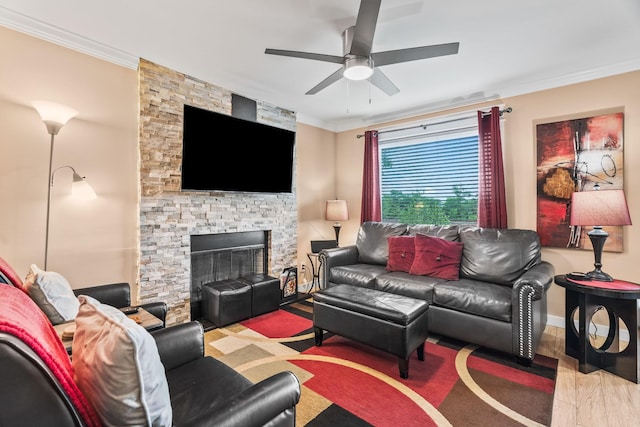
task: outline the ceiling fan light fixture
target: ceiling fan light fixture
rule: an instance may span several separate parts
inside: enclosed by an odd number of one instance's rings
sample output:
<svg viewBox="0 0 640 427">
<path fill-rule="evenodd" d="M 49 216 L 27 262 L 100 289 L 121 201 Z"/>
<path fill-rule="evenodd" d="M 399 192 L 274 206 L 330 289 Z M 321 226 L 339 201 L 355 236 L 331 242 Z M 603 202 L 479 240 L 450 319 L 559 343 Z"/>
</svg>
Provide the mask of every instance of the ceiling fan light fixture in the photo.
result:
<svg viewBox="0 0 640 427">
<path fill-rule="evenodd" d="M 350 80 L 364 80 L 370 77 L 373 73 L 373 66 L 372 62 L 370 58 L 360 57 L 353 57 L 349 58 L 346 58 L 344 67 L 343 76 Z"/>
</svg>

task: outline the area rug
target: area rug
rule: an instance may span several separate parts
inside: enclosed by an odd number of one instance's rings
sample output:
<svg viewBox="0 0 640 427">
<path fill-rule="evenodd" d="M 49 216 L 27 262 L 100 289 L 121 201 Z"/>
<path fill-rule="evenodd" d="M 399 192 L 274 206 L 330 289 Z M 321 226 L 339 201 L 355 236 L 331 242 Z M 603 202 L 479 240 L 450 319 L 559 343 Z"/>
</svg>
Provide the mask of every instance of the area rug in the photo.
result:
<svg viewBox="0 0 640 427">
<path fill-rule="evenodd" d="M 237 324 L 205 332 L 206 353 L 221 360 L 254 382 L 259 381 L 279 371 L 290 370 L 299 378 L 302 388 L 301 400 L 297 408 L 297 426 L 545 426 L 550 424 L 558 360 L 537 355 L 530 368 L 515 363 L 512 356 L 442 337 L 432 336 L 426 341 L 424 361 L 419 361 L 415 353 L 409 363 L 409 379 L 399 377 L 397 357 L 326 331 L 321 347 L 315 346 L 312 324 L 312 300 L 304 300 Z"/>
</svg>

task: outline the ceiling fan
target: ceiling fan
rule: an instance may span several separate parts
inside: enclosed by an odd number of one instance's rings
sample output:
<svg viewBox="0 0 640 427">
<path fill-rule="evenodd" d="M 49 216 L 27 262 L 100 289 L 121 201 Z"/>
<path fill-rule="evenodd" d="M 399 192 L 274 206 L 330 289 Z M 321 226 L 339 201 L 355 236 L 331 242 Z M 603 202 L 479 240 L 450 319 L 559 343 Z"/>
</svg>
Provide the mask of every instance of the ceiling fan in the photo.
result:
<svg viewBox="0 0 640 427">
<path fill-rule="evenodd" d="M 400 92 L 395 85 L 378 67 L 393 64 L 454 54 L 458 54 L 459 42 L 410 48 L 380 52 L 371 52 L 381 0 L 361 0 L 355 26 L 347 28 L 343 33 L 343 56 L 332 55 L 266 48 L 265 54 L 302 58 L 341 64 L 341 68 L 337 70 L 306 93 L 308 95 L 313 95 L 344 77 L 351 80 L 363 80 L 369 78 L 371 83 L 390 96 Z"/>
</svg>

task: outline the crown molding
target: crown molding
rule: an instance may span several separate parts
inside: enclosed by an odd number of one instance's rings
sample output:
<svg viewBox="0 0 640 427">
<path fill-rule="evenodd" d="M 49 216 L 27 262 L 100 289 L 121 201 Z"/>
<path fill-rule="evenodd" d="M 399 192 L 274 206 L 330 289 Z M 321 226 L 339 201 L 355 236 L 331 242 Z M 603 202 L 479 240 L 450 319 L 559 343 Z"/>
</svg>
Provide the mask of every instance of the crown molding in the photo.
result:
<svg viewBox="0 0 640 427">
<path fill-rule="evenodd" d="M 137 56 L 128 53 L 108 46 L 67 31 L 58 28 L 0 6 L 0 25 L 39 38 L 92 56 L 131 69 L 137 69 L 139 60 Z"/>
<path fill-rule="evenodd" d="M 484 102 L 518 96 L 561 87 L 640 70 L 640 58 L 635 58 L 630 60 L 582 71 L 544 79 L 533 80 L 509 85 L 498 86 L 487 88 L 485 92 L 478 92 L 465 97 L 458 97 L 450 100 L 446 100 L 388 113 L 351 120 L 338 121 L 330 124 L 333 131 L 338 132 L 380 124 L 392 121 L 406 119 L 420 115 L 434 113 L 445 110 L 473 105 Z"/>
<path fill-rule="evenodd" d="M 625 73 L 640 70 L 640 58 L 634 58 L 630 60 L 593 69 L 535 80 L 509 84 L 498 87 L 484 88 L 484 92 L 480 92 L 464 97 L 459 97 L 378 115 L 360 118 L 347 119 L 328 122 L 298 113 L 296 121 L 336 132 L 340 132 L 441 111 L 452 108 L 458 108 L 488 101 L 527 94 Z M 95 57 L 134 70 L 138 68 L 139 57 L 53 26 L 0 6 L 0 25 Z"/>
</svg>

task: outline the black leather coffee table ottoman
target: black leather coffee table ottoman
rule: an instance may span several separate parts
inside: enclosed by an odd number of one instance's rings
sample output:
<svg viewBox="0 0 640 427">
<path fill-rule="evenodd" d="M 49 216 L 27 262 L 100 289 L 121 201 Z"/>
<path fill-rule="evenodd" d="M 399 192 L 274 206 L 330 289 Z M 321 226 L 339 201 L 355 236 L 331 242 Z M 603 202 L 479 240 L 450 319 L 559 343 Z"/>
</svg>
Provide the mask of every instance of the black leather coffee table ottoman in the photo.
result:
<svg viewBox="0 0 640 427">
<path fill-rule="evenodd" d="M 279 279 L 260 273 L 241 277 L 236 280 L 251 285 L 251 316 L 253 317 L 273 311 L 278 310 L 280 305 L 280 283 Z"/>
<path fill-rule="evenodd" d="M 249 284 L 233 279 L 228 279 L 209 283 L 202 286 L 202 313 L 203 317 L 211 322 L 217 327 L 221 327 L 247 319 L 251 317 L 252 289 Z"/>
<path fill-rule="evenodd" d="M 425 301 L 366 288 L 348 285 L 336 285 L 313 293 L 313 320 L 316 346 L 322 345 L 324 330 L 352 339 L 397 356 L 401 378 L 408 378 L 409 359 L 415 349 L 420 361 L 424 361 L 424 346 L 428 333 L 428 303 Z"/>
</svg>

